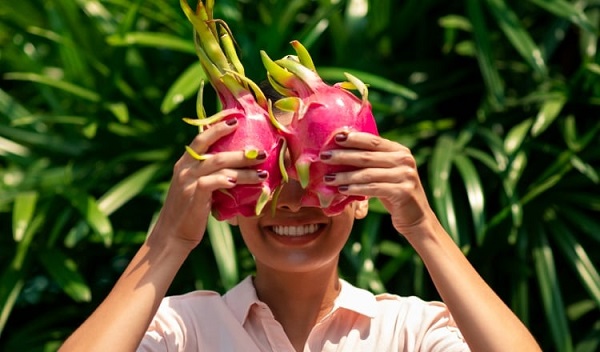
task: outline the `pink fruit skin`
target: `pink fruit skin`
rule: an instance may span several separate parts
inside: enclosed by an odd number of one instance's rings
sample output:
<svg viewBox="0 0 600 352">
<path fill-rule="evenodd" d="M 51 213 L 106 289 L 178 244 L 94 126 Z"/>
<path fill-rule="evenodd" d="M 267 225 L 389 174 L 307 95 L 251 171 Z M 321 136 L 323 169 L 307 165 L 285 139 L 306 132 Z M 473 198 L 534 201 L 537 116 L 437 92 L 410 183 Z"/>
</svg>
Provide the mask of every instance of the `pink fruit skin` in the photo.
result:
<svg viewBox="0 0 600 352">
<path fill-rule="evenodd" d="M 233 188 L 228 190 L 213 192 L 213 216 L 220 221 L 239 215 L 246 216 L 255 216 L 257 201 L 264 192 L 269 195 L 282 183 L 282 176 L 278 164 L 283 138 L 269 120 L 267 111 L 257 104 L 249 92 L 244 98 L 235 99 L 236 108 L 231 109 L 232 113 L 226 119 L 237 118 L 238 124 L 236 131 L 220 139 L 211 146 L 208 153 L 214 153 L 226 151 L 254 150 L 267 152 L 267 158 L 261 163 L 251 168 L 258 170 L 264 170 L 268 172 L 268 178 L 260 184 L 247 185 L 243 184 L 237 185 Z"/>
<path fill-rule="evenodd" d="M 327 185 L 324 181 L 324 175 L 358 169 L 352 166 L 329 165 L 320 161 L 320 154 L 324 151 L 341 148 L 334 140 L 336 134 L 343 132 L 360 131 L 378 135 L 376 123 L 372 113 L 370 104 L 363 102 L 351 93 L 338 86 L 329 86 L 322 82 L 312 82 L 314 93 L 302 99 L 307 108 L 303 116 L 295 116 L 286 134 L 292 158 L 292 166 L 287 172 L 297 177 L 297 171 L 295 167 L 300 162 L 310 162 L 310 179 L 301 203 L 305 206 L 321 206 L 327 215 L 336 215 L 343 211 L 348 204 L 356 200 L 363 200 L 367 197 L 359 196 L 347 196 L 340 193 L 336 187 Z"/>
</svg>

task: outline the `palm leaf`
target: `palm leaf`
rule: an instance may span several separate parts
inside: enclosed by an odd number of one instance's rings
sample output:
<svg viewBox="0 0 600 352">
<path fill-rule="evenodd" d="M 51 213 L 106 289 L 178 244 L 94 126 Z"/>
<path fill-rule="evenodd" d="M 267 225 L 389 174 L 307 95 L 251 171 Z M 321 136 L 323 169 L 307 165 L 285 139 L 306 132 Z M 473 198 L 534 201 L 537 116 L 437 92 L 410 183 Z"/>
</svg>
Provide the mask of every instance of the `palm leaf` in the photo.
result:
<svg viewBox="0 0 600 352">
<path fill-rule="evenodd" d="M 572 345 L 571 335 L 569 331 L 560 285 L 556 271 L 553 252 L 548 243 L 546 234 L 542 228 L 538 226 L 532 234 L 533 246 L 533 256 L 542 302 L 546 316 L 546 321 L 549 326 L 556 350 L 562 352 L 573 352 Z"/>
</svg>

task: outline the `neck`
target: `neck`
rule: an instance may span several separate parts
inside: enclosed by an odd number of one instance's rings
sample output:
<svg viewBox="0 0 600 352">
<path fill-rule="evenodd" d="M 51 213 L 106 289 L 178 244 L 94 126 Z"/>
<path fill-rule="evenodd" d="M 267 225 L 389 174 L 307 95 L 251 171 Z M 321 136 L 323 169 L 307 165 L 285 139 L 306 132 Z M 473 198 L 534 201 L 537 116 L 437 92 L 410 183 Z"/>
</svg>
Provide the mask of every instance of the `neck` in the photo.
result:
<svg viewBox="0 0 600 352">
<path fill-rule="evenodd" d="M 309 333 L 318 321 L 331 311 L 335 298 L 339 295 L 340 285 L 336 265 L 331 265 L 308 272 L 291 273 L 278 271 L 272 268 L 265 267 L 257 263 L 257 272 L 254 282 L 259 299 L 269 306 L 276 320 L 280 323 L 296 350 L 302 350 Z"/>
</svg>

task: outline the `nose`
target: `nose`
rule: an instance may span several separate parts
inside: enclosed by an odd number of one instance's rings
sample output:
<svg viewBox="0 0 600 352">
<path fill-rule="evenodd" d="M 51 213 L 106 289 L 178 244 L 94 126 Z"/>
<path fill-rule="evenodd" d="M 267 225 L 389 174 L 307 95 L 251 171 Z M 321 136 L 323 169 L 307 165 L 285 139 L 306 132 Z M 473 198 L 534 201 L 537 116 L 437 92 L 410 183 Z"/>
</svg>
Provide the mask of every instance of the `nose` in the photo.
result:
<svg viewBox="0 0 600 352">
<path fill-rule="evenodd" d="M 305 192 L 298 181 L 294 179 L 290 179 L 283 187 L 281 191 L 277 200 L 276 208 L 278 209 L 290 211 L 295 212 L 299 211 L 302 206 L 302 199 Z"/>
</svg>

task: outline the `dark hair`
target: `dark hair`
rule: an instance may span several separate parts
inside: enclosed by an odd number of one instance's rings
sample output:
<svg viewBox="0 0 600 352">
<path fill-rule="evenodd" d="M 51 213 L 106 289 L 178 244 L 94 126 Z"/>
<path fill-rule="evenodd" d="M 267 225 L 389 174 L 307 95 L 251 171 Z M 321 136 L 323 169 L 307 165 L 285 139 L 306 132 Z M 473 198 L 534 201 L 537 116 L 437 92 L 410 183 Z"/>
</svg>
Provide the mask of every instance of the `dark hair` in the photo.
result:
<svg viewBox="0 0 600 352">
<path fill-rule="evenodd" d="M 282 98 L 284 98 L 284 96 L 282 95 L 274 89 L 268 81 L 269 80 L 262 80 L 258 85 L 261 90 L 265 94 L 266 98 L 274 102 Z"/>
</svg>

